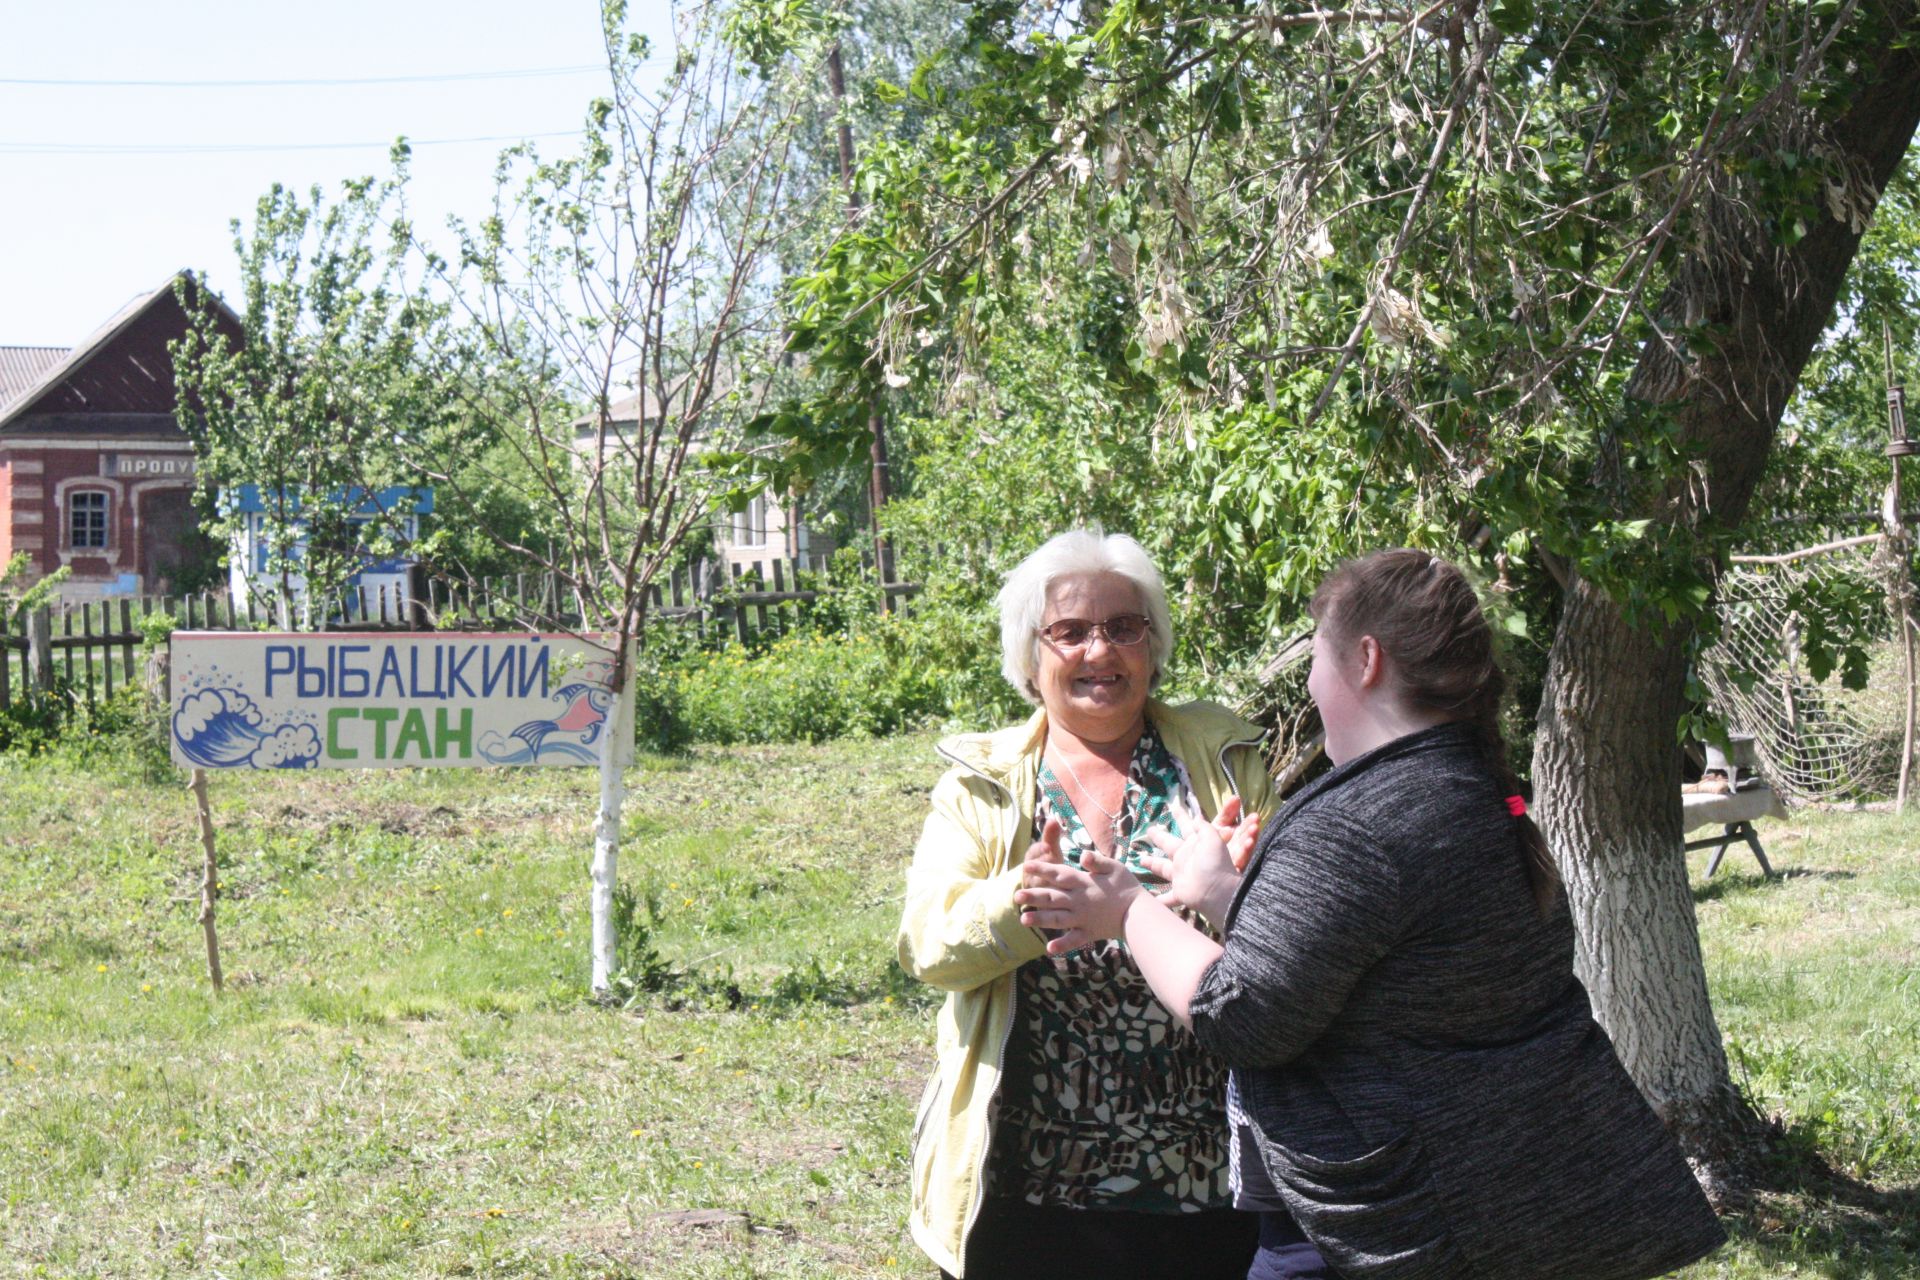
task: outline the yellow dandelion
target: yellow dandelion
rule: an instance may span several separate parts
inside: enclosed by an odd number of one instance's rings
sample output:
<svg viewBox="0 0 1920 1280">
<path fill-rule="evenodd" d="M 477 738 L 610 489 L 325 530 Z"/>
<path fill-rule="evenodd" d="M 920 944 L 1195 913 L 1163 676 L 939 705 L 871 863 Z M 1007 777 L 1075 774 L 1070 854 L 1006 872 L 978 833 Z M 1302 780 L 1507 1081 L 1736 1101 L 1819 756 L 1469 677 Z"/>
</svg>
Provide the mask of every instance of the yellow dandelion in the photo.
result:
<svg viewBox="0 0 1920 1280">
<path fill-rule="evenodd" d="M 502 911 L 502 918 L 511 918 L 514 913 L 512 908 L 507 908 Z"/>
<path fill-rule="evenodd" d="M 503 1217 L 506 1211 L 502 1208 L 498 1207 L 489 1207 L 486 1211 L 486 1216 L 490 1218 L 496 1218 Z"/>
<path fill-rule="evenodd" d="M 691 907 L 694 903 L 694 898 L 687 898 L 683 899 L 683 907 Z"/>
<path fill-rule="evenodd" d="M 410 1229 L 412 1225 L 411 1218 L 407 1219 L 402 1219 L 399 1226 L 402 1231 Z"/>
<path fill-rule="evenodd" d="M 153 989 L 153 985 L 150 983 L 143 983 L 140 990 L 144 993 L 150 993 Z"/>
<path fill-rule="evenodd" d="M 104 963 L 98 963 L 96 966 L 96 972 L 100 973 L 104 973 L 108 972 L 108 965 Z"/>
<path fill-rule="evenodd" d="M 473 931 L 474 935 L 479 936 L 484 934 L 484 927 L 476 926 Z"/>
<path fill-rule="evenodd" d="M 644 1136 L 645 1130 L 642 1128 L 637 1127 L 630 1130 L 630 1136 L 635 1137 Z"/>
<path fill-rule="evenodd" d="M 697 1169 L 704 1167 L 704 1161 L 700 1160 L 695 1160 L 693 1163 L 693 1167 Z"/>
</svg>

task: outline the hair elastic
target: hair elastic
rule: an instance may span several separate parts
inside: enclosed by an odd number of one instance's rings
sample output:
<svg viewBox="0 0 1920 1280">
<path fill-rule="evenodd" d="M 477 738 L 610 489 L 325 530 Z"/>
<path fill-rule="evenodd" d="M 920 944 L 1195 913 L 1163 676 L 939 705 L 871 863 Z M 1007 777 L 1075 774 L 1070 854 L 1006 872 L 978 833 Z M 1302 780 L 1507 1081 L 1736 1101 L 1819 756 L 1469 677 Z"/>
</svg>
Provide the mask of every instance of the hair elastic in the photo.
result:
<svg viewBox="0 0 1920 1280">
<path fill-rule="evenodd" d="M 1505 802 L 1509 812 L 1514 817 L 1521 817 L 1526 815 L 1527 811 L 1526 803 L 1523 797 L 1517 794 L 1505 797 Z"/>
</svg>

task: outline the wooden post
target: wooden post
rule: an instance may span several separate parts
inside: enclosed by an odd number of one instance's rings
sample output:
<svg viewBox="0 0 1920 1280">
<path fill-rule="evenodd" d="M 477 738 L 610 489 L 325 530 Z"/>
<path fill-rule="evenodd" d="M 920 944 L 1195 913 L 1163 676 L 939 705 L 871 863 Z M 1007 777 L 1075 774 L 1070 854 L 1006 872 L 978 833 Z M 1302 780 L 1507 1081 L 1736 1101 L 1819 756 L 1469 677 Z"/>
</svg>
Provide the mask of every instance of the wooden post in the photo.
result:
<svg viewBox="0 0 1920 1280">
<path fill-rule="evenodd" d="M 1881 512 L 1886 593 L 1902 638 L 1905 684 L 1904 730 L 1896 796 L 1896 813 L 1905 814 L 1916 747 L 1916 713 L 1920 707 L 1920 671 L 1916 670 L 1916 642 L 1912 613 L 1914 586 L 1910 569 L 1912 545 L 1904 520 L 1901 477 L 1902 454 L 1897 443 L 1906 438 L 1904 415 L 1904 387 L 1896 379 L 1890 326 L 1883 320 L 1883 343 L 1890 442 L 1887 452 L 1891 473 Z"/>
<path fill-rule="evenodd" d="M 1887 592 L 1895 612 L 1894 623 L 1901 635 L 1905 683 L 1904 730 L 1896 796 L 1896 813 L 1904 814 L 1908 803 L 1916 744 L 1916 721 L 1920 708 L 1920 673 L 1911 605 L 1913 588 L 1909 567 L 1910 541 L 1901 510 L 1901 457 L 1890 457 L 1892 479 L 1886 493 L 1882 516 L 1886 537 L 1884 552 L 1886 556 Z"/>
<path fill-rule="evenodd" d="M 134 645 L 131 638 L 135 633 L 130 599 L 123 598 L 119 603 L 120 631 L 124 637 L 129 637 L 123 642 L 121 651 L 123 683 L 131 686 L 135 677 Z"/>
<path fill-rule="evenodd" d="M 205 940 L 209 978 L 216 992 L 223 990 L 223 975 L 219 952 L 215 913 L 218 890 L 216 846 L 204 769 L 196 768 L 191 771 L 190 787 L 195 799 L 204 854 L 201 894 L 200 920 Z"/>
<path fill-rule="evenodd" d="M 732 606 L 734 615 L 736 637 L 744 647 L 748 641 L 748 632 L 747 609 L 738 599 L 742 574 L 742 566 L 737 562 L 730 566 L 733 587 L 736 598 Z"/>
<path fill-rule="evenodd" d="M 89 602 L 81 605 L 82 634 L 87 642 L 81 647 L 87 703 L 92 706 L 96 701 L 92 639 L 94 634 L 93 627 L 93 605 Z"/>
<path fill-rule="evenodd" d="M 54 686 L 51 615 L 48 607 L 42 606 L 31 613 L 27 619 L 28 658 L 26 680 L 28 688 L 49 694 Z"/>
</svg>

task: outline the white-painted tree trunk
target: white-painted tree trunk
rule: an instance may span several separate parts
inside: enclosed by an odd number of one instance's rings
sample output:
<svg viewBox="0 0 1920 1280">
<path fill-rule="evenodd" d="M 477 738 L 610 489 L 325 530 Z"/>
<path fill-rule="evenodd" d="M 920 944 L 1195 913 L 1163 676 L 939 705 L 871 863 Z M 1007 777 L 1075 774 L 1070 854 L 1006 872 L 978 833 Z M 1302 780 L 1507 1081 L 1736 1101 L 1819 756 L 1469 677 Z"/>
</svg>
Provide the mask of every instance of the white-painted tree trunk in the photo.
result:
<svg viewBox="0 0 1920 1280">
<path fill-rule="evenodd" d="M 1673 734 L 1684 690 L 1685 634 L 1676 628 L 1661 636 L 1631 623 L 1604 593 L 1583 581 L 1572 588 L 1559 626 L 1541 706 L 1534 764 L 1536 811 L 1559 865 L 1577 934 L 1576 971 L 1587 989 L 1595 1014 L 1642 1093 L 1685 1147 L 1710 1186 L 1729 1170 L 1746 1127 L 1707 987 L 1684 854 L 1679 753 Z"/>
<path fill-rule="evenodd" d="M 594 827 L 594 854 L 591 866 L 591 891 L 590 906 L 592 939 L 591 988 L 596 992 L 608 990 L 615 960 L 616 944 L 612 907 L 617 878 L 621 815 L 625 796 L 624 771 L 633 737 L 634 692 L 631 662 L 628 662 L 621 687 L 614 692 L 601 745 L 599 768 L 599 805 Z"/>
</svg>

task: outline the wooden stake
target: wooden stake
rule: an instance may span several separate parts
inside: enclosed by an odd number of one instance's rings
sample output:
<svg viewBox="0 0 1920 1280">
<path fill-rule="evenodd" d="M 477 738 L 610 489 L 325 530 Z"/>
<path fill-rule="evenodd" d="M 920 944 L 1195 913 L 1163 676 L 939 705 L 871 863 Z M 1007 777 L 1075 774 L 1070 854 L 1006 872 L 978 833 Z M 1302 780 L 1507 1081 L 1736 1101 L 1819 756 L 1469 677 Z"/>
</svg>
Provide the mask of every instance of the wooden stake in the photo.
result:
<svg viewBox="0 0 1920 1280">
<path fill-rule="evenodd" d="M 1911 623 L 1913 585 L 1909 568 L 1912 547 L 1903 518 L 1901 458 L 1889 445 L 1888 457 L 1891 475 L 1881 511 L 1888 599 L 1895 609 L 1895 624 L 1902 635 L 1905 683 L 1904 733 L 1896 796 L 1896 813 L 1905 814 L 1916 743 L 1916 714 L 1920 709 L 1920 672 L 1916 668 L 1916 645 Z M 1901 409 L 1905 394 L 1896 380 L 1890 327 L 1883 319 L 1883 339 L 1890 439 L 1904 437 Z"/>
<path fill-rule="evenodd" d="M 195 767 L 191 772 L 190 789 L 195 798 L 204 853 L 200 919 L 205 939 L 209 978 L 216 992 L 223 990 L 223 977 L 215 917 L 215 905 L 218 894 L 218 879 L 216 849 L 205 771 Z"/>
<path fill-rule="evenodd" d="M 1897 609 L 1895 624 L 1902 634 L 1905 683 L 1904 733 L 1896 796 L 1896 813 L 1904 815 L 1907 805 L 1916 746 L 1916 719 L 1920 717 L 1920 664 L 1917 660 L 1915 638 L 1910 609 L 1912 585 L 1908 577 L 1908 533 L 1902 520 L 1900 458 L 1893 456 L 1890 460 L 1893 475 L 1887 492 L 1883 518 L 1893 559 L 1888 562 L 1889 593 Z"/>
</svg>

